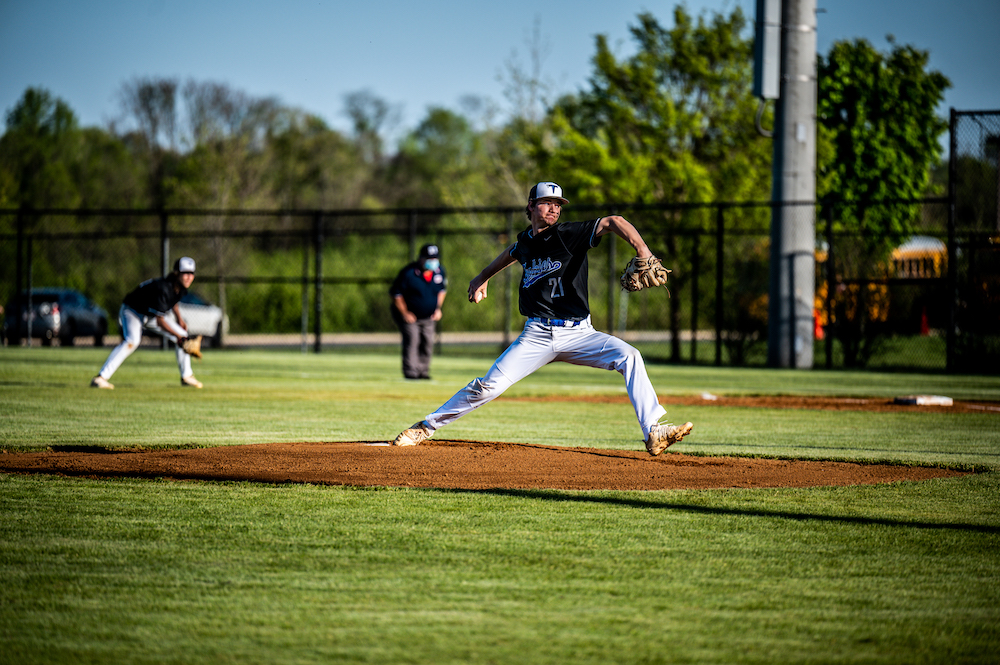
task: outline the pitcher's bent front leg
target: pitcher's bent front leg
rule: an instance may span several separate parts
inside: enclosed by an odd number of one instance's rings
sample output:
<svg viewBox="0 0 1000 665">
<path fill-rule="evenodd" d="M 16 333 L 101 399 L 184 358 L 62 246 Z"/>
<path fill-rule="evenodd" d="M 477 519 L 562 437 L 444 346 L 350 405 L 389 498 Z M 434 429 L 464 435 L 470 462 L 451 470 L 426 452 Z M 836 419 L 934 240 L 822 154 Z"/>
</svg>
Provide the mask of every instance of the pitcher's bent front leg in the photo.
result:
<svg viewBox="0 0 1000 665">
<path fill-rule="evenodd" d="M 617 337 L 595 330 L 588 337 L 582 351 L 561 354 L 567 362 L 604 369 L 617 371 L 624 377 L 628 394 L 645 439 L 653 426 L 666 415 L 666 411 L 659 403 L 658 398 L 649 378 L 640 352 L 629 344 Z"/>
</svg>

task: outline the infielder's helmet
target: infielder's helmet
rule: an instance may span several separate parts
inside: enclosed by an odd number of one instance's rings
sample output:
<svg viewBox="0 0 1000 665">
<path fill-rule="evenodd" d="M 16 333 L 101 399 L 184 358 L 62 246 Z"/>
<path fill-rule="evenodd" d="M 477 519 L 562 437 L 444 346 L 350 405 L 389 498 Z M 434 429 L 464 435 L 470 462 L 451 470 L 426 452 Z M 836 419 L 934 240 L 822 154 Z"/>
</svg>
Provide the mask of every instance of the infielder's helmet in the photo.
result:
<svg viewBox="0 0 1000 665">
<path fill-rule="evenodd" d="M 195 262 L 193 258 L 187 257 L 181 257 L 175 262 L 174 271 L 178 273 L 195 273 Z"/>
</svg>

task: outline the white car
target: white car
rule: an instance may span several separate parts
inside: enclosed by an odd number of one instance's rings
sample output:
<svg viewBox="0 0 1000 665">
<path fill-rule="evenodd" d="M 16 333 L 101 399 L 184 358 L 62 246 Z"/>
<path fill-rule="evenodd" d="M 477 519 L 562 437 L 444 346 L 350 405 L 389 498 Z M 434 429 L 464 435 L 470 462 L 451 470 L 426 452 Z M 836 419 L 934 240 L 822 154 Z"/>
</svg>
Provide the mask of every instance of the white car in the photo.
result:
<svg viewBox="0 0 1000 665">
<path fill-rule="evenodd" d="M 223 312 L 221 308 L 209 302 L 194 292 L 188 292 L 177 305 L 188 327 L 188 331 L 191 336 L 202 335 L 212 347 L 221 347 L 223 336 L 229 333 L 229 318 Z"/>
</svg>

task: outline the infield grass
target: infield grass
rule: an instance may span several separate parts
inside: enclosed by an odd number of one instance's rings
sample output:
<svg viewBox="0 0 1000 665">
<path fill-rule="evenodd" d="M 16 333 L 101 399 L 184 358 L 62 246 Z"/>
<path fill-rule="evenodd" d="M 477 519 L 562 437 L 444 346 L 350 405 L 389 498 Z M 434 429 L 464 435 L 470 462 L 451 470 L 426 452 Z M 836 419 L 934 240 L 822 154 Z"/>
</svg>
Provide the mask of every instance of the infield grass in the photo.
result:
<svg viewBox="0 0 1000 665">
<path fill-rule="evenodd" d="M 1000 649 L 1000 413 L 960 414 L 792 411 L 669 404 L 671 394 L 787 394 L 883 397 L 927 392 L 962 399 L 1000 400 L 1000 379 L 993 377 L 725 369 L 652 365 L 649 372 L 672 417 L 696 422 L 695 434 L 680 445 L 680 452 L 889 461 L 974 468 L 980 472 L 963 478 L 843 488 L 638 492 L 470 491 L 85 479 L 0 474 L 0 663 L 46 663 L 989 663 Z M 194 368 L 207 387 L 200 391 L 180 388 L 172 353 L 140 350 L 114 376 L 114 392 L 87 388 L 107 349 L 0 349 L 0 447 L 8 451 L 80 446 L 108 448 L 232 445 L 278 441 L 387 440 L 487 369 L 492 358 L 447 355 L 435 359 L 433 382 L 403 382 L 396 354 L 212 351 Z M 510 397 L 546 396 L 547 401 L 500 399 L 440 432 L 439 437 L 638 449 L 640 436 L 629 404 L 572 401 L 574 396 L 625 394 L 618 374 L 554 364 L 511 389 Z"/>
</svg>

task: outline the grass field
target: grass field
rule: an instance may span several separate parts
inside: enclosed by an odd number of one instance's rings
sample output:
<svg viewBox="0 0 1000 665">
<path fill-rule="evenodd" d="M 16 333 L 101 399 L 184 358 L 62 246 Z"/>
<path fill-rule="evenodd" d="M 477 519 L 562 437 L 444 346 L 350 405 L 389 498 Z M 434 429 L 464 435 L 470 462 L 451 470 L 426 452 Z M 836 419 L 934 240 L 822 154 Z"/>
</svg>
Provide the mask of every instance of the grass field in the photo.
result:
<svg viewBox="0 0 1000 665">
<path fill-rule="evenodd" d="M 940 465 L 978 471 L 964 478 L 841 488 L 645 492 L 471 491 L 93 479 L 0 475 L 0 663 L 991 663 L 1000 651 L 1000 414 L 879 413 L 675 406 L 670 396 L 771 394 L 882 397 L 921 393 L 1000 402 L 1000 378 L 930 374 L 716 369 L 650 365 L 649 372 L 672 419 L 695 421 L 695 434 L 678 446 L 684 453 L 872 461 Z M 396 353 L 328 353 L 307 356 L 294 351 L 212 350 L 195 368 L 205 390 L 180 389 L 172 353 L 142 349 L 114 377 L 114 392 L 86 388 L 108 349 L 0 348 L 0 449 L 8 452 L 68 448 L 161 448 L 294 441 L 387 440 L 487 369 L 492 356 L 447 354 L 435 360 L 433 382 L 404 382 Z M 574 396 L 625 394 L 618 374 L 555 364 L 513 387 L 509 396 L 563 396 L 567 401 L 498 400 L 442 431 L 446 437 L 640 450 L 639 431 L 628 404 L 573 401 Z"/>
</svg>

